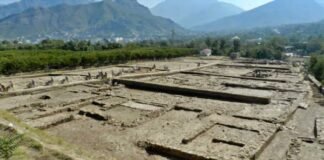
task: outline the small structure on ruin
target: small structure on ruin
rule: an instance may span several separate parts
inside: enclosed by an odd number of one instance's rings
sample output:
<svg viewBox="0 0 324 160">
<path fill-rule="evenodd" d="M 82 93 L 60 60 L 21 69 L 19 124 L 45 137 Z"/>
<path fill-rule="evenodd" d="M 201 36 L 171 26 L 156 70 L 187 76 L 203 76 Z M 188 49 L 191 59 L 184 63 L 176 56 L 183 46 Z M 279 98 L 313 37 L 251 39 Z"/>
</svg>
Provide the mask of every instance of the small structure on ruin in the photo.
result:
<svg viewBox="0 0 324 160">
<path fill-rule="evenodd" d="M 106 72 L 102 75 L 102 79 L 108 79 L 108 73 Z"/>
<path fill-rule="evenodd" d="M 54 80 L 51 76 L 51 79 L 44 84 L 47 86 L 49 86 L 54 84 Z"/>
<path fill-rule="evenodd" d="M 103 75 L 103 72 L 101 71 L 97 73 L 99 74 L 96 75 L 96 79 L 101 79 Z"/>
<path fill-rule="evenodd" d="M 253 73 L 253 77 L 262 78 L 264 78 L 272 76 L 272 71 L 271 70 L 267 70 L 257 69 L 258 70 L 254 70 Z"/>
<path fill-rule="evenodd" d="M 170 71 L 169 67 L 165 65 L 164 66 L 164 70 L 166 71 Z"/>
<path fill-rule="evenodd" d="M 135 65 L 136 66 L 131 67 L 135 70 L 133 71 L 140 71 L 140 67 L 139 67 Z"/>
<path fill-rule="evenodd" d="M 6 86 L 0 83 L 0 92 L 7 92 L 11 89 L 14 88 L 13 82 L 11 80 L 7 86 Z"/>
<path fill-rule="evenodd" d="M 230 54 L 230 58 L 233 60 L 235 60 L 239 58 L 240 56 L 240 52 L 233 52 Z"/>
<path fill-rule="evenodd" d="M 91 73 L 89 71 L 88 73 L 85 77 L 85 80 L 91 80 L 92 78 Z"/>
<path fill-rule="evenodd" d="M 123 72 L 121 71 L 123 70 L 121 70 L 116 73 L 115 74 L 114 70 L 112 70 L 112 76 L 115 77 L 121 76 Z"/>
<path fill-rule="evenodd" d="M 5 90 L 5 86 L 4 85 L 0 83 L 0 92 L 4 92 Z"/>
<path fill-rule="evenodd" d="M 36 87 L 36 82 L 33 80 L 27 84 L 27 87 L 28 89 Z"/>
<path fill-rule="evenodd" d="M 99 73 L 98 71 L 98 76 L 97 74 L 96 79 L 107 79 L 108 77 L 108 76 L 107 72 L 100 71 Z"/>
<path fill-rule="evenodd" d="M 65 78 L 60 81 L 61 84 L 64 84 L 69 82 L 69 79 L 66 75 Z"/>
<path fill-rule="evenodd" d="M 10 81 L 8 85 L 8 86 L 5 87 L 5 92 L 8 92 L 9 90 L 14 88 L 14 85 L 12 81 Z"/>
<path fill-rule="evenodd" d="M 151 67 L 151 71 L 156 69 L 156 65 L 155 64 Z"/>
</svg>

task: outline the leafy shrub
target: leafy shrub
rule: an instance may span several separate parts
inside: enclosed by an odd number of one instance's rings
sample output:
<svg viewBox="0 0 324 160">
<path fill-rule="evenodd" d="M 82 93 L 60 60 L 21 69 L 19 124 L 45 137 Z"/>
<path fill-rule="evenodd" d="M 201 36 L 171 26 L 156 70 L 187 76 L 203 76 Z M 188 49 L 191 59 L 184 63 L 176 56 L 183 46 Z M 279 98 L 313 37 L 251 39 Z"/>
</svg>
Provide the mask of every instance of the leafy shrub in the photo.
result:
<svg viewBox="0 0 324 160">
<path fill-rule="evenodd" d="M 312 74 L 314 74 L 314 75 L 319 81 L 324 82 L 324 56 L 316 55 L 312 55 L 314 56 L 311 56 L 309 69 Z"/>
<path fill-rule="evenodd" d="M 0 158 L 7 160 L 13 156 L 15 150 L 17 149 L 21 142 L 23 138 L 23 136 L 19 134 L 18 135 L 10 136 L 2 138 L 0 136 Z"/>
</svg>

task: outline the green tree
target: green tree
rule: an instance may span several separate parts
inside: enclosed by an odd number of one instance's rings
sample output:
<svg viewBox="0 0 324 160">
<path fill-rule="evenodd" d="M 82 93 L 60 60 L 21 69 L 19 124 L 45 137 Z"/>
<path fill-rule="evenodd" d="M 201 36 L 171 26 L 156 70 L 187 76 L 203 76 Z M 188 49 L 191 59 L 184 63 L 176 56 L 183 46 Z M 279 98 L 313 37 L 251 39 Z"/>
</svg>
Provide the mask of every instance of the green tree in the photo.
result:
<svg viewBox="0 0 324 160">
<path fill-rule="evenodd" d="M 222 39 L 220 41 L 220 50 L 225 50 L 226 44 L 226 40 Z"/>
<path fill-rule="evenodd" d="M 256 53 L 256 57 L 254 58 L 261 59 L 273 59 L 274 57 L 274 51 L 273 49 L 266 46 L 262 46 L 262 47 L 257 49 Z"/>
<path fill-rule="evenodd" d="M 218 40 L 214 40 L 212 43 L 211 48 L 213 52 L 214 55 L 220 55 L 219 48 L 219 41 Z"/>
<path fill-rule="evenodd" d="M 309 69 L 312 71 L 314 67 L 317 63 L 318 59 L 317 56 L 313 55 L 312 55 L 310 59 L 310 64 Z"/>
<path fill-rule="evenodd" d="M 311 40 L 310 40 L 306 47 L 306 51 L 309 53 L 313 53 L 321 50 L 324 49 L 323 46 L 323 42 L 319 39 L 313 39 Z"/>
<path fill-rule="evenodd" d="M 62 49 L 64 45 L 64 41 L 62 40 L 56 40 L 46 39 L 42 41 L 41 41 L 39 45 L 38 45 L 40 49 Z"/>
<path fill-rule="evenodd" d="M 240 39 L 234 39 L 233 42 L 233 48 L 234 52 L 239 52 L 241 47 L 241 44 Z"/>
<path fill-rule="evenodd" d="M 208 36 L 205 40 L 205 43 L 209 49 L 212 45 L 212 39 L 209 37 Z"/>
</svg>

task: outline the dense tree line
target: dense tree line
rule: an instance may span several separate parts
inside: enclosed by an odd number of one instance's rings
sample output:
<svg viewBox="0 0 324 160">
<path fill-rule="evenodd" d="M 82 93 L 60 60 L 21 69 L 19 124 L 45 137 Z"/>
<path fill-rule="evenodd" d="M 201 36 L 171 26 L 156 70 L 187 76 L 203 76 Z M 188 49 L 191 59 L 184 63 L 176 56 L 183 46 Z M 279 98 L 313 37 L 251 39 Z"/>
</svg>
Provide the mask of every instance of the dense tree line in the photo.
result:
<svg viewBox="0 0 324 160">
<path fill-rule="evenodd" d="M 302 49 L 306 50 L 306 54 L 311 55 L 309 62 L 309 71 L 320 81 L 324 84 L 324 38 L 321 36 L 317 37 L 310 37 L 308 43 L 302 43 L 298 45 L 297 46 Z"/>
<path fill-rule="evenodd" d="M 107 40 L 102 40 L 94 43 L 86 40 L 80 40 L 66 41 L 60 40 L 46 39 L 37 44 L 23 43 L 17 41 L 0 41 L 0 74 L 12 74 L 20 72 L 27 72 L 41 70 L 73 68 L 81 66 L 83 67 L 107 65 L 125 62 L 129 60 L 156 59 L 167 58 L 171 58 L 189 55 L 196 53 L 195 49 L 191 48 L 183 47 L 183 45 L 174 45 L 169 41 L 154 41 L 150 40 L 123 44 L 109 41 Z"/>
<path fill-rule="evenodd" d="M 109 40 L 104 40 L 93 43 L 90 41 L 84 40 L 80 40 L 66 41 L 60 40 L 44 39 L 46 40 L 42 40 L 39 44 L 22 43 L 18 41 L 4 41 L 0 42 L 0 50 L 33 50 L 38 49 L 42 50 L 57 49 L 63 50 L 80 51 L 86 51 L 101 50 L 105 50 L 123 48 L 122 44 L 108 41 Z"/>
<path fill-rule="evenodd" d="M 297 37 L 288 37 L 272 36 L 262 40 L 252 41 L 248 38 L 235 36 L 233 37 L 228 36 L 215 38 L 209 37 L 198 37 L 185 39 L 167 40 L 147 40 L 135 42 L 122 43 L 117 43 L 104 40 L 96 42 L 92 42 L 84 40 L 67 41 L 46 39 L 37 44 L 21 43 L 18 41 L 0 41 L 0 73 L 5 74 L 10 74 L 20 72 L 25 72 L 39 70 L 50 69 L 71 68 L 79 66 L 91 66 L 106 65 L 118 63 L 136 59 L 150 59 L 169 58 L 187 55 L 202 49 L 208 48 L 212 49 L 214 55 L 229 56 L 233 53 L 238 53 L 243 57 L 262 59 L 271 59 L 282 60 L 286 57 L 283 54 L 286 46 L 293 46 L 296 51 L 302 56 L 313 54 L 319 55 L 324 54 L 324 37 L 309 37 L 305 42 L 305 37 L 302 40 Z M 311 71 L 316 74 L 316 78 L 321 78 L 321 74 L 318 68 L 322 62 L 312 64 Z"/>
<path fill-rule="evenodd" d="M 107 65 L 126 62 L 130 60 L 157 59 L 171 58 L 190 55 L 195 53 L 194 49 L 182 48 L 121 48 L 123 49 L 118 49 L 98 51 L 75 51 L 59 50 L 55 49 L 51 50 L 20 50 L 0 51 L 0 74 L 12 74 L 22 72 L 28 72 L 40 70 L 56 69 L 73 68 L 81 66 L 85 67 Z"/>
<path fill-rule="evenodd" d="M 296 53 L 300 56 L 307 56 L 314 53 L 319 54 L 324 54 L 324 37 L 320 36 L 314 37 L 302 38 L 297 36 L 293 37 L 273 36 L 269 36 L 260 40 L 249 37 L 242 35 L 242 37 L 233 36 L 229 36 L 217 38 L 206 37 L 200 38 L 195 39 L 188 42 L 184 43 L 184 47 L 193 48 L 200 48 L 198 49 L 207 48 L 211 48 L 214 55 L 218 55 L 227 56 L 234 52 L 239 52 L 242 57 L 261 59 L 271 59 L 282 60 L 286 58 L 283 54 L 286 50 L 284 48 L 290 46 L 294 48 L 292 52 Z"/>
<path fill-rule="evenodd" d="M 247 40 L 236 37 L 230 38 L 232 37 L 214 38 L 206 37 L 208 38 L 197 39 L 190 42 L 186 44 L 186 47 L 191 48 L 200 48 L 198 49 L 208 48 L 212 49 L 213 53 L 213 55 L 217 55 L 228 56 L 232 53 L 240 53 L 241 56 L 244 57 L 260 59 L 282 59 L 284 58 L 282 54 L 284 47 L 286 43 L 284 39 L 280 37 L 274 37 L 268 40 L 266 40 L 261 43 L 251 42 L 253 43 L 247 43 Z"/>
</svg>

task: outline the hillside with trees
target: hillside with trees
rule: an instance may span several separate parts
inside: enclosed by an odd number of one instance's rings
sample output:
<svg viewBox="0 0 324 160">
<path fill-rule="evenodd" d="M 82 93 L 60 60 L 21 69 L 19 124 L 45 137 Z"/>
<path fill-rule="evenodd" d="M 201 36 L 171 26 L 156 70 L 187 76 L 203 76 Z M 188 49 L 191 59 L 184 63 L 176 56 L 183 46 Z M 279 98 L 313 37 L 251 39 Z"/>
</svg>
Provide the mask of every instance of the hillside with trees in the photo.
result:
<svg viewBox="0 0 324 160">
<path fill-rule="evenodd" d="M 65 4 L 71 5 L 86 4 L 96 2 L 96 0 L 21 0 L 17 2 L 16 2 L 6 5 L 0 6 L 0 19 L 4 18 L 11 15 L 20 13 L 26 10 L 33 8 L 41 7 L 46 8 L 58 5 Z"/>
<path fill-rule="evenodd" d="M 141 39 L 157 37 L 169 37 L 173 31 L 179 34 L 184 33 L 184 29 L 172 21 L 164 18 L 152 15 L 148 8 L 141 5 L 136 1 L 132 0 L 117 0 L 119 1 L 104 0 L 104 1 L 82 5 L 61 5 L 48 8 L 33 8 L 25 11 L 19 14 L 16 14 L 0 20 L 0 39 L 13 39 L 22 38 L 31 40 L 35 40 L 47 38 L 64 39 L 85 39 L 114 38 L 119 37 L 135 39 Z"/>
</svg>

